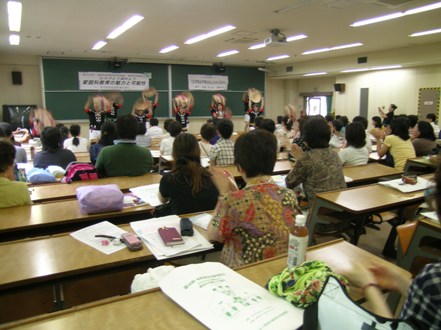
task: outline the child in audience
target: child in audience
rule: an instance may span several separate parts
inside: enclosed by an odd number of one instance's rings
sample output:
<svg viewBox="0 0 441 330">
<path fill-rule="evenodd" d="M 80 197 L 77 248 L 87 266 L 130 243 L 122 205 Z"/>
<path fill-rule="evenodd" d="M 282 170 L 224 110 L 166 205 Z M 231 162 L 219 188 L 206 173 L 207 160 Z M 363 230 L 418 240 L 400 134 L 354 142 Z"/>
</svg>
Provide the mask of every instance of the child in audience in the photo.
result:
<svg viewBox="0 0 441 330">
<path fill-rule="evenodd" d="M 353 122 L 346 127 L 346 143 L 344 147 L 340 150 L 338 155 L 341 161 L 343 166 L 351 166 L 362 165 L 367 164 L 369 157 L 369 153 L 366 147 L 366 135 L 364 127 L 361 123 L 357 122 Z"/>
<path fill-rule="evenodd" d="M 216 187 L 212 181 L 210 172 L 201 166 L 200 157 L 200 149 L 196 137 L 191 134 L 181 133 L 174 139 L 172 155 L 174 160 L 173 163 L 173 168 L 171 172 L 165 174 L 161 179 L 159 187 L 159 199 L 164 203 L 169 201 L 171 214 L 184 214 L 209 210 L 213 210 L 216 205 L 218 197 L 218 192 Z"/>
<path fill-rule="evenodd" d="M 214 215 L 208 227 L 208 236 L 209 240 L 223 243 L 221 262 L 233 268 L 286 253 L 288 242 L 289 230 L 294 223 L 296 214 L 300 213 L 294 193 L 288 189 L 277 186 L 271 178 L 277 155 L 277 140 L 273 134 L 262 129 L 257 129 L 238 137 L 234 150 L 234 161 L 247 185 L 242 190 L 238 189 L 231 174 L 220 168 L 212 168 L 213 179 L 218 189 L 220 196 Z"/>
<path fill-rule="evenodd" d="M 201 141 L 198 142 L 200 149 L 201 153 L 201 157 L 209 157 L 212 146 L 210 142 L 216 135 L 216 129 L 212 124 L 206 123 L 205 124 L 201 126 L 200 133 L 201 137 Z"/>
<path fill-rule="evenodd" d="M 14 170 L 15 170 L 14 161 L 16 154 L 16 150 L 12 144 L 8 141 L 0 140 L 0 208 L 2 208 L 20 205 L 27 205 L 31 204 L 30 195 L 26 183 L 22 182 L 16 182 Z"/>
<path fill-rule="evenodd" d="M 292 129 L 293 123 L 288 116 L 284 116 L 283 118 L 282 116 L 280 128 L 277 129 L 274 133 L 278 141 L 278 147 L 280 151 L 283 151 L 285 147 L 289 145 L 289 140 L 293 137 L 292 133 Z M 277 124 L 276 127 L 277 128 Z"/>
<path fill-rule="evenodd" d="M 114 145 L 114 140 L 118 139 L 117 129 L 116 128 L 116 124 L 112 121 L 107 121 L 102 125 L 101 130 L 101 135 L 99 141 L 91 146 L 89 151 L 90 157 L 91 162 L 95 165 L 98 155 L 103 147 L 107 146 Z"/>
<path fill-rule="evenodd" d="M 170 137 L 163 139 L 160 144 L 160 155 L 170 155 L 172 154 L 173 144 L 175 137 L 179 135 L 182 131 L 182 124 L 176 121 L 172 121 L 168 126 L 168 131 L 170 135 Z"/>
<path fill-rule="evenodd" d="M 212 148 L 210 152 L 210 166 L 219 165 L 217 166 L 232 165 L 234 162 L 234 143 L 230 139 L 233 132 L 234 127 L 233 122 L 229 119 L 223 119 L 219 121 L 218 120 L 217 129 L 220 138 L 217 142 Z"/>
<path fill-rule="evenodd" d="M 63 148 L 66 149 L 70 150 L 75 153 L 78 152 L 88 152 L 89 146 L 89 142 L 86 138 L 80 137 L 81 129 L 79 125 L 75 124 L 70 126 L 69 131 L 72 137 L 65 140 L 64 140 L 63 144 Z"/>
</svg>

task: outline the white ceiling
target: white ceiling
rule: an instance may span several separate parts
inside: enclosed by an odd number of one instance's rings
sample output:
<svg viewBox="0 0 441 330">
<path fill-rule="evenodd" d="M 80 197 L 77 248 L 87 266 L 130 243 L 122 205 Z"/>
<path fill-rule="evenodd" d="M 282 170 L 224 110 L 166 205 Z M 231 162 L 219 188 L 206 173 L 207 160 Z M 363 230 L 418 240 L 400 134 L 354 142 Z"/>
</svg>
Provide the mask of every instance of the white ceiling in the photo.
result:
<svg viewBox="0 0 441 330">
<path fill-rule="evenodd" d="M 234 0 L 41 0 L 23 0 L 23 14 L 20 46 L 10 46 L 8 40 L 9 35 L 6 10 L 6 0 L 0 0 L 0 53 L 82 58 L 127 59 L 149 62 L 201 64 L 222 63 L 226 65 L 264 66 L 267 57 L 288 53 L 290 58 L 267 64 L 279 64 L 286 65 L 303 62 L 329 61 L 342 56 L 363 56 L 367 54 L 381 52 L 395 54 L 390 50 L 403 48 L 407 50 L 427 44 L 441 44 L 441 34 L 414 38 L 407 36 L 412 33 L 441 27 L 441 9 L 356 28 L 349 26 L 355 21 L 405 10 L 436 2 L 437 0 Z M 278 47 L 274 46 L 256 50 L 247 50 L 250 45 L 262 42 L 275 27 L 287 36 L 305 34 L 310 37 Z M 103 39 L 117 26 L 134 14 L 140 14 L 146 18 L 133 28 L 97 51 L 90 50 L 97 41 Z M 194 36 L 228 24 L 236 26 L 235 30 L 192 45 L 184 45 L 184 41 Z M 311 55 L 301 55 L 303 51 L 360 42 L 365 46 Z M 177 44 L 181 48 L 168 54 L 158 54 L 159 50 L 171 44 Z M 216 54 L 236 48 L 241 53 L 220 59 Z M 276 11 L 288 8 L 282 14 Z"/>
</svg>

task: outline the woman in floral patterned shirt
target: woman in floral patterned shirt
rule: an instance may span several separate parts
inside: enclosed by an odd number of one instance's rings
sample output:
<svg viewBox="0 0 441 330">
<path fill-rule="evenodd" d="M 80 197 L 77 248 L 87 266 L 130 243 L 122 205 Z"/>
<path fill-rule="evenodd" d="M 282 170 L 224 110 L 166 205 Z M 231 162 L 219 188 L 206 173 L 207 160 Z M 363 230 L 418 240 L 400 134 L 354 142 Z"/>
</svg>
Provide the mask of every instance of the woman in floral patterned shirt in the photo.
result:
<svg viewBox="0 0 441 330">
<path fill-rule="evenodd" d="M 277 147 L 277 141 L 274 135 L 264 130 L 255 130 L 239 137 L 235 144 L 234 153 L 235 163 L 242 175 L 246 185 L 242 190 L 238 189 L 231 174 L 220 168 L 212 168 L 213 179 L 221 196 L 216 207 L 215 212 L 208 229 L 208 236 L 210 240 L 224 243 L 221 258 L 221 262 L 233 268 L 275 256 L 287 252 L 289 228 L 294 225 L 296 214 L 300 213 L 294 193 L 290 190 L 277 186 L 270 177 L 276 161 Z"/>
</svg>

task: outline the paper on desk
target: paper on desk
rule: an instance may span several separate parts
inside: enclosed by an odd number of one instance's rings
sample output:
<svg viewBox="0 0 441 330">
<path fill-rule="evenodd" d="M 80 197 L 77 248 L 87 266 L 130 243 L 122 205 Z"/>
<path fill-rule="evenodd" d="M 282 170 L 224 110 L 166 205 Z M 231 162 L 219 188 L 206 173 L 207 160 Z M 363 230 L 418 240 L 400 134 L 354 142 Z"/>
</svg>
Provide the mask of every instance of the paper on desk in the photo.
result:
<svg viewBox="0 0 441 330">
<path fill-rule="evenodd" d="M 439 224 L 440 224 L 440 221 L 436 212 L 437 211 L 433 211 L 429 212 L 421 212 L 421 216 L 422 215 L 435 222 Z"/>
<path fill-rule="evenodd" d="M 401 178 L 393 180 L 379 182 L 379 184 L 391 187 L 400 191 L 404 193 L 406 193 L 418 191 L 426 189 L 431 185 L 430 181 L 420 177 L 418 177 L 418 181 L 415 185 L 409 184 L 404 184 L 404 183 Z"/>
<path fill-rule="evenodd" d="M 354 180 L 350 177 L 346 176 L 344 176 L 344 179 L 346 183 L 351 182 Z"/>
<path fill-rule="evenodd" d="M 162 204 L 158 197 L 159 189 L 159 183 L 155 184 L 151 184 L 137 187 L 128 189 L 132 192 L 142 200 L 154 207 Z"/>
<path fill-rule="evenodd" d="M 212 215 L 207 213 L 203 213 L 203 214 L 196 215 L 189 218 L 192 223 L 206 230 L 208 229 L 208 226 L 212 217 Z"/>
<path fill-rule="evenodd" d="M 205 168 L 209 167 L 210 159 L 207 157 L 203 157 L 200 159 L 201 165 L 201 166 Z"/>
<path fill-rule="evenodd" d="M 160 156 L 160 150 L 150 150 L 151 154 L 153 158 L 159 158 Z"/>
<path fill-rule="evenodd" d="M 131 222 L 130 224 L 132 228 L 143 240 L 152 253 L 155 255 L 156 259 L 161 260 L 171 257 L 184 255 L 200 251 L 212 249 L 213 245 L 206 240 L 197 230 L 194 230 L 194 235 L 191 237 L 183 236 L 184 244 L 172 246 L 165 246 L 165 245 L 159 235 L 158 229 L 165 226 L 168 227 L 175 227 L 180 233 L 180 218 L 175 215 L 163 217 Z"/>
<path fill-rule="evenodd" d="M 286 175 L 274 175 L 270 177 L 272 178 L 272 179 L 275 183 L 278 186 L 286 188 L 286 180 L 285 182 Z"/>
<path fill-rule="evenodd" d="M 109 245 L 103 245 L 101 242 L 106 238 L 96 238 L 95 235 L 108 235 L 116 237 L 120 237 L 125 231 L 111 223 L 107 221 L 104 221 L 99 223 L 82 229 L 72 233 L 69 235 L 76 239 L 108 255 L 123 249 L 127 246 L 123 245 L 125 244 L 113 245 L 111 241 Z"/>
<path fill-rule="evenodd" d="M 194 264 L 178 267 L 171 271 L 160 283 L 161 290 L 172 299 L 210 329 L 263 329 L 270 330 L 297 329 L 303 324 L 303 310 L 295 307 L 285 300 L 275 296 L 262 287 L 244 277 L 221 263 L 208 262 L 200 264 Z"/>
</svg>

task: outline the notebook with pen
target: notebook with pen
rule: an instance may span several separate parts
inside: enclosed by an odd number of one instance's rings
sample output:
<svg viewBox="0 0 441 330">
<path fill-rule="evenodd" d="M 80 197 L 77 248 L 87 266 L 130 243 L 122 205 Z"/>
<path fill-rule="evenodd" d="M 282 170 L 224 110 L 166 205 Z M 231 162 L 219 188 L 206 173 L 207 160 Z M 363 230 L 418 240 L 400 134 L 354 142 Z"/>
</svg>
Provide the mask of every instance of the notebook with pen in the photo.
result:
<svg viewBox="0 0 441 330">
<path fill-rule="evenodd" d="M 184 241 L 182 237 L 176 228 L 172 227 L 160 227 L 162 228 L 158 228 L 158 232 L 161 238 L 166 246 L 173 246 L 177 245 L 184 244 Z"/>
</svg>

